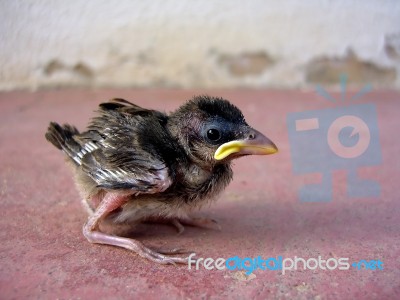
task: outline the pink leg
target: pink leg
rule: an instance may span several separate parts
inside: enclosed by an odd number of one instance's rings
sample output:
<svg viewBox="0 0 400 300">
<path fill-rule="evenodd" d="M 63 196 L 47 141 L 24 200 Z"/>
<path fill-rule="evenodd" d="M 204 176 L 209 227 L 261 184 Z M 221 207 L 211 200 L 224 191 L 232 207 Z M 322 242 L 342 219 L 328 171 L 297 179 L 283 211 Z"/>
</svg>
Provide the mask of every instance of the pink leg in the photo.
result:
<svg viewBox="0 0 400 300">
<path fill-rule="evenodd" d="M 122 205 L 127 201 L 126 196 L 120 195 L 113 193 L 108 193 L 97 208 L 95 212 L 91 215 L 86 223 L 83 227 L 83 233 L 89 242 L 116 246 L 125 248 L 135 252 L 141 256 L 158 263 L 165 264 L 172 264 L 179 263 L 188 264 L 188 258 L 176 257 L 169 257 L 162 254 L 171 254 L 182 253 L 183 250 L 178 248 L 170 250 L 166 250 L 158 252 L 146 247 L 139 241 L 132 239 L 115 236 L 103 233 L 97 230 L 97 226 L 100 220 L 105 217 L 111 212 Z"/>
</svg>

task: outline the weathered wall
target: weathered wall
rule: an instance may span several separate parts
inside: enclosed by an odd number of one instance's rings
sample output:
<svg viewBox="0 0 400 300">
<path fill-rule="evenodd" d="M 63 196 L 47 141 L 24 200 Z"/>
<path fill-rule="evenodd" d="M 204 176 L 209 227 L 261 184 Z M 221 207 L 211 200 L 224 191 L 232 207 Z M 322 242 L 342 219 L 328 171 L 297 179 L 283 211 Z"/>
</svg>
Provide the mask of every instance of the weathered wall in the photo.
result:
<svg viewBox="0 0 400 300">
<path fill-rule="evenodd" d="M 37 0 L 33 1 L 1 1 L 0 6 L 1 23 L 0 32 L 0 89 L 29 88 L 61 86 L 107 86 L 228 87 L 238 86 L 259 87 L 302 87 L 322 83 L 327 85 L 337 83 L 339 73 L 346 72 L 353 84 L 369 82 L 376 86 L 400 87 L 400 1 L 349 0 L 263 1 L 165 1 L 81 1 L 77 0 L 63 1 Z"/>
</svg>

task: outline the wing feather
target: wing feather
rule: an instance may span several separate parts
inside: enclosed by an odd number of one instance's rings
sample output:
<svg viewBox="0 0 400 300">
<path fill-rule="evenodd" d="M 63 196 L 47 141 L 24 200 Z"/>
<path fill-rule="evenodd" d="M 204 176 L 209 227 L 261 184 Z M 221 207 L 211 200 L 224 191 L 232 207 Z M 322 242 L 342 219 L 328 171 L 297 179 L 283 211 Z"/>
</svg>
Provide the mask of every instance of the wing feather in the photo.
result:
<svg viewBox="0 0 400 300">
<path fill-rule="evenodd" d="M 109 102 L 101 104 L 98 114 L 92 121 L 87 131 L 81 134 L 74 136 L 74 140 L 83 148 L 79 153 L 82 170 L 94 180 L 99 187 L 110 189 L 128 189 L 140 193 L 155 193 L 164 191 L 171 185 L 173 172 L 162 153 L 166 153 L 173 160 L 175 155 L 172 140 L 165 126 L 168 117 L 163 113 L 152 110 L 147 110 L 122 99 L 115 99 Z"/>
</svg>

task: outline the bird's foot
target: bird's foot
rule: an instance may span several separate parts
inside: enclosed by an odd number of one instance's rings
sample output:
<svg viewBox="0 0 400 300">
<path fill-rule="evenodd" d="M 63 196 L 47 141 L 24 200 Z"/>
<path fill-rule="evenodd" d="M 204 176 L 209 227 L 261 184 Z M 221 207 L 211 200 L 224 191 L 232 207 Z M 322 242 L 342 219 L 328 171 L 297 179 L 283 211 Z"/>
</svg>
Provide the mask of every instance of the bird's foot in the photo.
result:
<svg viewBox="0 0 400 300">
<path fill-rule="evenodd" d="M 95 212 L 91 215 L 86 223 L 83 227 L 83 233 L 90 243 L 95 243 L 109 245 L 120 247 L 136 252 L 137 254 L 154 262 L 162 264 L 172 264 L 176 265 L 177 263 L 188 264 L 195 262 L 190 256 L 186 257 L 172 256 L 165 256 L 170 255 L 179 254 L 187 252 L 184 249 L 178 248 L 168 250 L 164 249 L 155 250 L 147 247 L 142 243 L 136 240 L 109 234 L 99 231 L 98 227 L 103 219 L 117 208 L 121 207 L 127 200 L 126 196 L 116 193 L 108 193 L 100 203 Z"/>
<path fill-rule="evenodd" d="M 204 228 L 217 230 L 221 230 L 221 227 L 216 220 L 210 218 L 202 217 L 188 217 L 190 218 L 180 219 L 174 219 L 171 221 L 172 225 L 176 227 L 179 235 L 183 233 L 185 228 L 184 228 L 183 224 L 186 225 Z"/>
<path fill-rule="evenodd" d="M 167 255 L 187 253 L 190 252 L 182 248 L 166 249 L 161 248 L 156 250 L 147 247 L 139 241 L 132 239 L 109 235 L 98 231 L 89 231 L 91 232 L 86 232 L 85 236 L 90 242 L 102 244 L 111 245 L 124 248 L 132 251 L 136 253 L 142 257 L 146 258 L 154 262 L 162 264 L 171 264 L 176 265 L 177 263 L 182 264 L 189 264 L 189 257 L 169 256 L 165 256 Z M 191 263 L 196 262 L 192 257 Z"/>
</svg>

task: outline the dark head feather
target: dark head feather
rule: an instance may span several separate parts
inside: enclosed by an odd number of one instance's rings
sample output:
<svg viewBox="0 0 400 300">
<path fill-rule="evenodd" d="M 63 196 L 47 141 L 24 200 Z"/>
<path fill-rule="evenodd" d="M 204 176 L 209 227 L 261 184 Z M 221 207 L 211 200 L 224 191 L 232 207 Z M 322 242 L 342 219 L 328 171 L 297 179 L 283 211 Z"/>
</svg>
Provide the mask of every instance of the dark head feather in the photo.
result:
<svg viewBox="0 0 400 300">
<path fill-rule="evenodd" d="M 243 115 L 241 111 L 235 106 L 228 101 L 222 98 L 218 98 L 207 96 L 198 96 L 190 100 L 197 104 L 198 108 L 205 113 L 210 116 L 217 116 L 221 117 L 230 122 L 236 123 L 237 122 L 243 123 L 245 120 Z"/>
<path fill-rule="evenodd" d="M 242 113 L 236 106 L 232 104 L 228 101 L 222 98 L 204 95 L 200 96 L 196 96 L 189 101 L 178 109 L 173 115 L 181 116 L 184 115 L 189 116 L 194 114 L 192 113 L 200 112 L 203 120 L 204 119 L 215 117 L 219 117 L 224 119 L 229 122 L 236 123 L 246 123 L 244 117 Z"/>
</svg>

